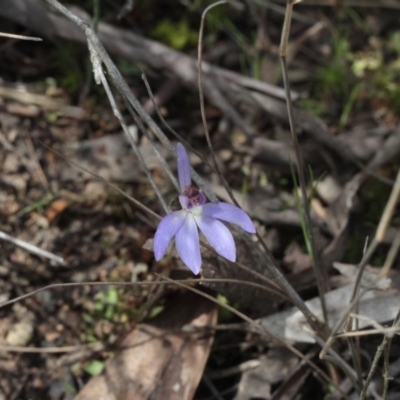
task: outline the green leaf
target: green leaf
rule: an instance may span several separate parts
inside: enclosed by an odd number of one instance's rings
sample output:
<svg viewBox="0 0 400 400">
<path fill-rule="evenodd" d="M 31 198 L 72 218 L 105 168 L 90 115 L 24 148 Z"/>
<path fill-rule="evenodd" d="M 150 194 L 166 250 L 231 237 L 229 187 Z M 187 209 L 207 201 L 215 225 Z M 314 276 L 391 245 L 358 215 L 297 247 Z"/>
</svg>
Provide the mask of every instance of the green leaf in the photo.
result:
<svg viewBox="0 0 400 400">
<path fill-rule="evenodd" d="M 189 24 L 185 19 L 175 23 L 171 21 L 166 19 L 161 21 L 154 29 L 151 34 L 154 38 L 164 42 L 176 50 L 180 50 L 189 45 L 193 45 L 197 43 L 198 35 L 197 31 L 191 30 Z"/>
<path fill-rule="evenodd" d="M 91 360 L 93 361 L 88 361 L 84 366 L 83 368 L 85 372 L 86 372 L 92 376 L 96 376 L 100 374 L 103 370 L 105 365 L 104 361 L 96 360 Z"/>
<path fill-rule="evenodd" d="M 164 306 L 156 306 L 152 308 L 149 314 L 149 318 L 153 318 L 159 314 L 160 314 L 162 310 L 163 312 Z"/>
<path fill-rule="evenodd" d="M 116 287 L 112 287 L 108 289 L 106 293 L 106 300 L 107 304 L 112 305 L 117 305 L 118 301 L 118 292 Z"/>
</svg>

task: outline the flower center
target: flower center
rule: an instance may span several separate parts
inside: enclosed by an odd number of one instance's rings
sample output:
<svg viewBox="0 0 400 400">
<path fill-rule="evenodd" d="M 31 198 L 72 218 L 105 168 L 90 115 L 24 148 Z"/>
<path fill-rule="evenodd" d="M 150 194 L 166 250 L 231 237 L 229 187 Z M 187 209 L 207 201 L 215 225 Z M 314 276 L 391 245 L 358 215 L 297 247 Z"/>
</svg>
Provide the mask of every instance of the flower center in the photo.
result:
<svg viewBox="0 0 400 400">
<path fill-rule="evenodd" d="M 204 205 L 207 201 L 207 200 L 201 189 L 191 185 L 188 185 L 183 192 L 183 195 L 187 197 L 189 201 L 188 209 L 189 207 L 189 209 L 193 207 L 198 206 Z"/>
</svg>

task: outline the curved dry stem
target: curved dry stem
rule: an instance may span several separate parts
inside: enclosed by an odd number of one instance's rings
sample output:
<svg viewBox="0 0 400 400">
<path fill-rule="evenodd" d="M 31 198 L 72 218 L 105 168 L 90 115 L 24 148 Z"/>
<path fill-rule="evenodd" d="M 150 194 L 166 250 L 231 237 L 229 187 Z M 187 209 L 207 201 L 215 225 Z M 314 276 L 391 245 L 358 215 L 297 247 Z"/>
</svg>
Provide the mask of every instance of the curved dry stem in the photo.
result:
<svg viewBox="0 0 400 400">
<path fill-rule="evenodd" d="M 323 328 L 318 320 L 308 308 L 298 294 L 289 283 L 281 272 L 274 258 L 270 252 L 265 242 L 259 233 L 256 231 L 256 235 L 265 252 L 265 257 L 266 265 L 274 281 L 278 283 L 282 289 L 303 314 L 312 328 L 324 336 L 325 336 L 324 328 Z M 200 106 L 204 130 L 210 154 L 212 158 L 214 167 L 224 187 L 232 201 L 237 207 L 241 208 L 234 195 L 232 190 L 219 169 L 209 133 L 206 119 L 202 80 L 202 44 L 204 28 L 204 23 L 207 12 L 214 7 L 226 3 L 224 0 L 215 3 L 206 8 L 202 15 L 199 33 L 198 52 L 198 79 Z M 243 237 L 248 241 L 249 239 L 249 235 L 243 233 Z"/>
<path fill-rule="evenodd" d="M 83 282 L 72 282 L 51 284 L 38 289 L 34 290 L 10 300 L 0 303 L 0 308 L 13 304 L 17 302 L 31 297 L 43 291 L 60 288 L 86 286 L 102 286 L 106 287 L 111 286 L 127 287 L 140 286 L 165 285 L 172 280 L 167 281 L 149 282 L 95 282 L 91 281 Z M 183 281 L 187 284 L 210 283 L 228 283 L 251 286 L 260 289 L 270 292 L 270 289 L 263 285 L 252 282 L 233 279 L 203 278 L 201 279 L 187 279 Z"/>
</svg>

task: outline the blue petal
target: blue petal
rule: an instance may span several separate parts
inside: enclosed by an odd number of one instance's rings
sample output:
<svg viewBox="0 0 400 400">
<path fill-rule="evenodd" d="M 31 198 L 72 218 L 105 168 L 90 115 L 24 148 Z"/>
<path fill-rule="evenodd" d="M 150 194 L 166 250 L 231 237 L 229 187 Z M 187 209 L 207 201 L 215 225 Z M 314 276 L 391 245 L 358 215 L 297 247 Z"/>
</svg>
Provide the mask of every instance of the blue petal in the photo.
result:
<svg viewBox="0 0 400 400">
<path fill-rule="evenodd" d="M 182 208 L 182 209 L 187 210 L 189 208 L 190 202 L 189 198 L 188 197 L 184 195 L 180 195 L 179 197 L 179 201 Z"/>
<path fill-rule="evenodd" d="M 215 203 L 208 203 L 202 206 L 202 215 L 205 217 L 216 218 L 227 222 L 232 223 L 239 225 L 242 229 L 250 233 L 255 233 L 256 231 L 255 227 L 249 216 L 241 209 L 233 205 L 227 203 L 221 202 Z"/>
<path fill-rule="evenodd" d="M 191 184 L 191 169 L 188 155 L 184 147 L 181 143 L 177 143 L 177 164 L 179 181 L 182 193 L 185 188 Z"/>
<path fill-rule="evenodd" d="M 182 260 L 191 271 L 196 275 L 199 273 L 201 266 L 201 259 L 198 230 L 196 223 L 192 215 L 189 212 L 186 217 L 185 221 L 181 228 L 177 233 L 175 240 L 176 240 L 176 248 L 179 255 Z"/>
<path fill-rule="evenodd" d="M 186 212 L 182 210 L 171 213 L 165 216 L 160 222 L 157 229 L 154 239 L 154 249 L 155 259 L 158 261 L 164 256 L 169 244 L 171 240 L 176 234 L 182 226 L 185 220 Z"/>
<path fill-rule="evenodd" d="M 219 254 L 224 257 L 233 262 L 236 260 L 236 249 L 233 237 L 231 233 L 227 227 L 221 222 L 213 218 L 206 217 L 202 216 L 194 216 L 195 220 L 200 229 L 210 244 L 216 251 Z"/>
</svg>

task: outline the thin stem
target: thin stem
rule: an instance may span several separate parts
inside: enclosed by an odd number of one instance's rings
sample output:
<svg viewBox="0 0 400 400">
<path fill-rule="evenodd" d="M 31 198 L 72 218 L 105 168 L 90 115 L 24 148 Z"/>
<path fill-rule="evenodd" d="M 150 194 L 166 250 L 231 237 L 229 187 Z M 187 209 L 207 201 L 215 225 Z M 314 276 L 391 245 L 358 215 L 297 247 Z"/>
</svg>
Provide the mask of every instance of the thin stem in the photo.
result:
<svg viewBox="0 0 400 400">
<path fill-rule="evenodd" d="M 357 274 L 354 285 L 351 301 L 354 301 L 356 297 L 359 290 L 360 285 L 363 273 L 370 259 L 379 245 L 378 241 L 374 238 L 371 243 L 363 257 L 357 269 L 358 269 Z"/>
<path fill-rule="evenodd" d="M 13 304 L 17 302 L 31 297 L 43 291 L 52 289 L 85 286 L 96 286 L 105 287 L 110 286 L 129 287 L 140 286 L 163 285 L 169 284 L 167 281 L 160 281 L 156 282 L 152 281 L 138 282 L 115 282 L 111 281 L 107 282 L 98 282 L 89 281 L 85 282 L 72 282 L 51 284 L 29 292 L 25 294 L 4 302 L 0 303 L 0 308 Z M 234 279 L 218 278 L 205 278 L 199 279 L 189 279 L 181 280 L 187 284 L 208 283 L 229 283 L 250 286 L 270 292 L 270 290 L 263 285 L 248 281 Z"/>
<path fill-rule="evenodd" d="M 228 1 L 222 0 L 207 7 L 202 14 L 200 28 L 199 32 L 198 51 L 198 81 L 199 95 L 201 115 L 203 124 L 204 131 L 206 138 L 208 146 L 209 151 L 213 161 L 214 166 L 220 177 L 222 177 L 222 174 L 219 169 L 209 133 L 205 110 L 203 87 L 202 60 L 203 34 L 204 30 L 204 25 L 206 14 L 213 8 L 220 5 L 224 4 Z"/>
<path fill-rule="evenodd" d="M 93 28 L 95 32 L 97 32 L 100 18 L 100 4 L 99 0 L 93 0 Z"/>
<path fill-rule="evenodd" d="M 390 375 L 390 366 L 389 361 L 391 344 L 392 344 L 393 335 L 392 334 L 389 338 L 387 345 L 385 346 L 384 357 L 384 361 L 383 374 L 384 380 L 382 398 L 384 400 L 386 400 L 388 395 L 389 382 L 393 379 Z M 393 327 L 399 327 L 400 317 L 400 311 L 399 311 L 393 323 Z"/>
<path fill-rule="evenodd" d="M 127 137 L 136 156 L 151 185 L 157 196 L 165 212 L 167 213 L 169 212 L 169 208 L 165 201 L 146 164 L 141 153 L 138 148 L 117 106 L 114 97 L 106 79 L 103 73 L 101 67 L 99 71 L 100 80 L 105 90 L 115 116 L 116 116 L 120 123 L 126 136 Z"/>
<path fill-rule="evenodd" d="M 302 202 L 304 213 L 311 249 L 311 257 L 317 284 L 324 320 L 327 324 L 328 320 L 328 316 L 325 299 L 325 291 L 323 281 L 323 273 L 319 257 L 316 248 L 312 225 L 311 221 L 309 204 L 307 195 L 302 156 L 301 155 L 297 136 L 295 128 L 295 124 L 288 72 L 286 61 L 287 46 L 288 42 L 294 1 L 288 1 L 286 8 L 285 18 L 282 33 L 280 48 L 280 53 L 286 98 L 290 130 L 296 157 L 296 164 L 302 196 Z"/>
<path fill-rule="evenodd" d="M 385 335 L 381 344 L 379 345 L 374 357 L 371 367 L 363 385 L 359 396 L 359 400 L 365 400 L 368 390 L 368 388 L 370 384 L 379 365 L 378 366 L 379 361 L 383 354 L 388 343 L 389 338 Z"/>
<path fill-rule="evenodd" d="M 168 124 L 160 112 L 155 100 L 152 90 L 145 74 L 142 71 L 142 78 L 144 82 L 148 93 L 153 104 L 154 109 L 156 112 L 161 122 L 168 131 L 188 149 L 193 153 L 204 163 L 213 170 L 213 166 L 209 164 L 209 162 L 203 157 L 201 153 L 196 150 L 180 135 Z"/>
<path fill-rule="evenodd" d="M 391 246 L 388 252 L 384 263 L 381 270 L 380 275 L 384 277 L 388 275 L 393 264 L 396 258 L 400 248 L 400 229 L 397 233 L 395 238 L 391 245 Z"/>
<path fill-rule="evenodd" d="M 308 308 L 298 294 L 289 283 L 281 272 L 275 260 L 262 237 L 257 231 L 256 235 L 265 252 L 267 259 L 266 265 L 272 277 L 288 295 L 293 303 L 303 314 L 312 328 L 313 329 L 324 337 L 326 336 L 323 328 L 318 320 Z M 205 16 L 209 10 L 216 6 L 226 3 L 226 1 L 220 1 L 211 5 L 205 9 L 202 15 L 199 33 L 198 52 L 198 79 L 200 106 L 203 125 L 209 151 L 211 155 L 214 167 L 222 181 L 223 185 L 229 196 L 235 205 L 240 208 L 239 204 L 235 198 L 229 185 L 220 171 L 218 166 L 210 137 L 206 118 L 204 100 L 202 81 L 202 48 Z M 250 241 L 249 235 L 243 234 L 244 239 L 248 242 Z"/>
<path fill-rule="evenodd" d="M 137 114 L 134 110 L 132 106 L 129 102 L 125 102 L 128 109 L 135 122 L 143 134 L 149 141 L 150 145 L 151 145 L 153 150 L 172 183 L 178 192 L 180 192 L 179 184 L 169 165 L 166 160 L 161 154 L 156 145 L 153 139 L 148 131 Z"/>
<path fill-rule="evenodd" d="M 400 168 L 397 173 L 397 177 L 388 201 L 378 226 L 375 237 L 379 243 L 383 241 L 386 231 L 395 210 L 398 201 L 400 196 Z"/>
</svg>

